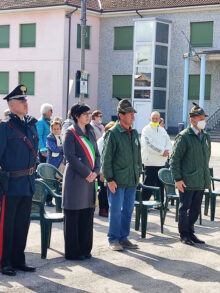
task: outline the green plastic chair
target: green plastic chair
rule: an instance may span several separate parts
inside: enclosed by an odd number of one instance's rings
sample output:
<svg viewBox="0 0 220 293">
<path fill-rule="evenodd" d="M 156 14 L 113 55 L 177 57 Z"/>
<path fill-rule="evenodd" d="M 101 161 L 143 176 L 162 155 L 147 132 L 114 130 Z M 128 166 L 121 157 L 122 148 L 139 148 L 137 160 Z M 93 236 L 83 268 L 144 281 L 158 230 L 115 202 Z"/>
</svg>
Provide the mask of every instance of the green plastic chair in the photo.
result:
<svg viewBox="0 0 220 293">
<path fill-rule="evenodd" d="M 32 208 L 30 218 L 32 220 L 39 220 L 40 222 L 41 234 L 41 258 L 45 259 L 47 255 L 47 250 L 50 246 L 52 223 L 61 222 L 63 221 L 64 217 L 65 216 L 61 213 L 47 213 L 45 210 L 45 205 L 47 194 L 51 194 L 50 195 L 55 197 L 56 196 L 52 190 L 40 179 L 35 179 L 35 188 L 36 188 L 32 201 Z"/>
<path fill-rule="evenodd" d="M 161 202 L 161 200 L 160 187 L 146 186 L 142 184 L 139 184 L 136 191 L 135 210 L 136 208 L 135 228 L 136 231 L 138 231 L 140 226 L 140 220 L 141 222 L 141 237 L 144 238 L 146 237 L 147 224 L 148 216 L 148 210 L 154 208 L 156 208 L 160 210 L 161 234 L 162 232 L 163 234 L 163 221 L 164 223 L 163 216 L 163 205 Z M 155 198 L 155 200 L 151 201 L 152 200 L 146 201 L 142 201 L 142 193 L 144 189 L 151 190 Z"/>
<path fill-rule="evenodd" d="M 210 205 L 211 213 L 210 217 L 211 221 L 214 221 L 215 216 L 216 202 L 216 197 L 220 197 L 220 190 L 215 190 L 214 183 L 215 182 L 220 182 L 220 178 L 217 178 L 211 177 L 211 181 L 212 183 L 210 187 L 209 192 Z"/>
<path fill-rule="evenodd" d="M 158 171 L 158 177 L 164 186 L 166 194 L 166 197 L 164 211 L 164 223 L 165 221 L 166 215 L 168 208 L 169 201 L 170 202 L 176 202 L 176 212 L 175 221 L 178 222 L 179 201 L 179 195 L 177 194 L 176 193 L 175 183 L 172 177 L 172 175 L 170 169 L 164 168 L 163 168 Z"/>
<path fill-rule="evenodd" d="M 61 185 L 61 181 L 55 176 L 59 175 L 62 179 L 63 178 L 63 174 L 54 166 L 48 163 L 42 163 L 38 165 L 37 170 L 37 174 L 50 188 L 57 196 L 56 198 L 55 196 L 56 206 L 56 211 L 58 212 L 62 212 L 61 203 L 62 199 L 61 195 L 62 191 L 60 187 Z"/>
<path fill-rule="evenodd" d="M 164 221 L 165 223 L 166 212 L 167 214 L 167 209 L 169 201 L 176 201 L 176 212 L 175 221 L 178 222 L 179 206 L 179 195 L 176 194 L 175 182 L 173 181 L 171 170 L 166 168 L 163 168 L 158 171 L 158 176 L 159 180 L 163 183 L 166 193 L 166 198 L 164 210 Z M 200 225 L 202 225 L 202 217 L 201 208 L 200 210 L 200 214 L 199 219 Z"/>
<path fill-rule="evenodd" d="M 215 181 L 211 180 L 211 185 L 209 189 L 204 191 L 205 199 L 204 214 L 205 215 L 206 215 L 207 217 L 209 208 L 211 197 L 211 191 L 215 189 L 214 182 Z M 209 168 L 211 178 L 214 177 L 213 170 L 213 168 Z"/>
</svg>

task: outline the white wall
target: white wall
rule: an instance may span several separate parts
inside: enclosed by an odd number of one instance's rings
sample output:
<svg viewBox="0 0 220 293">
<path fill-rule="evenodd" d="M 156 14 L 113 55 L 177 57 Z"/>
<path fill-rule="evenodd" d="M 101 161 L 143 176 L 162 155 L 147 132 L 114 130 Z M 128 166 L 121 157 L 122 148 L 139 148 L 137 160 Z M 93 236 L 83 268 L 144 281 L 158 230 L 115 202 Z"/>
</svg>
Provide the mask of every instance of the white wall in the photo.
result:
<svg viewBox="0 0 220 293">
<path fill-rule="evenodd" d="M 35 116 L 37 119 L 40 115 L 39 110 L 41 104 L 47 102 L 53 104 L 54 108 L 54 114 L 57 116 L 62 116 L 63 98 L 63 73 L 64 39 L 64 26 L 65 14 L 64 10 L 50 10 L 46 11 L 18 12 L 1 14 L 0 21 L 0 25 L 10 24 L 10 48 L 0 49 L 0 71 L 9 71 L 9 92 L 13 90 L 18 84 L 18 72 L 28 71 L 35 72 L 35 95 L 28 98 L 29 102 L 29 114 Z M 36 23 L 36 47 L 32 48 L 19 48 L 19 33 L 20 24 L 24 24 L 26 23 Z M 0 95 L 0 119 L 3 115 L 3 111 L 7 108 L 7 104 L 5 101 L 1 102 L 4 95 Z"/>
</svg>

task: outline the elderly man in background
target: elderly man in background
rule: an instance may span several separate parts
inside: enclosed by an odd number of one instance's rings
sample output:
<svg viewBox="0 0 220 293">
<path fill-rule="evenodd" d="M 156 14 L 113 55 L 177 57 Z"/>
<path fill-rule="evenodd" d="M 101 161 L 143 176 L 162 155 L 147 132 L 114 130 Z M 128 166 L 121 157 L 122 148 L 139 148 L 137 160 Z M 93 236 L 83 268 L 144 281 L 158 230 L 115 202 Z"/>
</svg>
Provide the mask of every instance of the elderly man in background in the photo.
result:
<svg viewBox="0 0 220 293">
<path fill-rule="evenodd" d="M 165 164 L 172 148 L 172 145 L 169 137 L 164 127 L 161 127 L 159 123 L 160 121 L 160 113 L 155 111 L 151 113 L 150 119 L 150 123 L 143 128 L 141 136 L 141 149 L 142 161 L 144 165 L 145 175 L 144 185 L 153 186 L 157 186 L 161 188 L 161 199 L 164 203 L 164 190 L 163 186 L 158 177 L 158 172 L 160 169 L 165 167 Z M 147 190 L 144 190 L 142 195 L 144 200 L 149 200 L 151 196 L 151 192 Z"/>
</svg>

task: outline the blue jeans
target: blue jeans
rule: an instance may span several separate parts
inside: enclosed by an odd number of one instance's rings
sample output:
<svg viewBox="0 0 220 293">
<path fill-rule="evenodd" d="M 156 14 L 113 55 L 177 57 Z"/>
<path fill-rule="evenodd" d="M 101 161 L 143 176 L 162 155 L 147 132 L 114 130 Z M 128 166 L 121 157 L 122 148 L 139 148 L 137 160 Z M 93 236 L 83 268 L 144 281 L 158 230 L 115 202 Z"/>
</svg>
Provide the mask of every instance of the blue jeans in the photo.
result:
<svg viewBox="0 0 220 293">
<path fill-rule="evenodd" d="M 122 241 L 126 241 L 128 236 L 130 232 L 130 226 L 132 214 L 134 206 L 134 202 L 136 193 L 136 188 L 117 188 L 115 194 L 112 194 L 108 187 L 108 197 L 110 213 L 109 218 L 109 230 L 108 234 L 109 242 Z"/>
</svg>

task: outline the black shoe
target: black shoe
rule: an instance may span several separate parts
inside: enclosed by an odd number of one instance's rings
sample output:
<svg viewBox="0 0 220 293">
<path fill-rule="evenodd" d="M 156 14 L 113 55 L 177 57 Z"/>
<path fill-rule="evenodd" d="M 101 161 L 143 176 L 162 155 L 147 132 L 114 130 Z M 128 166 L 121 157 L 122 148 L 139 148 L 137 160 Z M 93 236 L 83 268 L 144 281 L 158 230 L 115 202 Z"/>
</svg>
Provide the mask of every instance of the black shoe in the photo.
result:
<svg viewBox="0 0 220 293">
<path fill-rule="evenodd" d="M 36 268 L 31 266 L 27 266 L 26 264 L 22 265 L 18 265 L 13 267 L 17 270 L 18 270 L 26 272 L 35 272 L 36 270 Z"/>
<path fill-rule="evenodd" d="M 194 244 L 188 237 L 184 236 L 180 238 L 180 241 L 184 244 L 193 246 Z"/>
<path fill-rule="evenodd" d="M 190 238 L 192 242 L 200 244 L 205 244 L 205 241 L 203 241 L 197 238 L 197 235 L 196 237 L 193 233 L 191 236 L 190 234 Z"/>
<path fill-rule="evenodd" d="M 16 274 L 16 272 L 14 268 L 10 266 L 3 266 L 1 270 L 2 274 L 10 276 L 15 276 Z"/>
<path fill-rule="evenodd" d="M 48 201 L 50 202 L 46 202 L 46 205 L 49 207 L 54 207 L 55 205 L 51 202 L 53 201 Z"/>
</svg>

